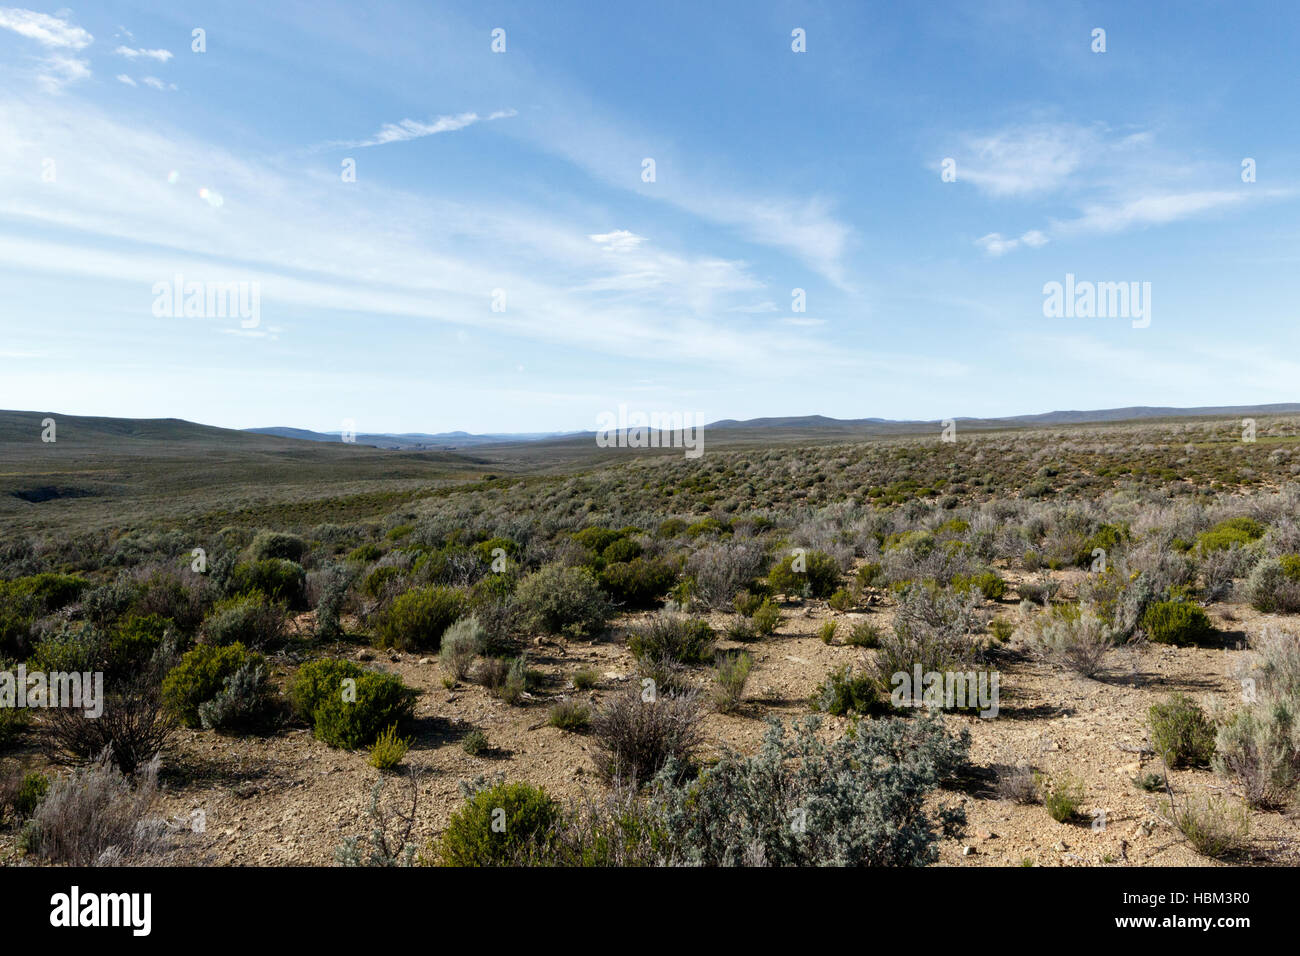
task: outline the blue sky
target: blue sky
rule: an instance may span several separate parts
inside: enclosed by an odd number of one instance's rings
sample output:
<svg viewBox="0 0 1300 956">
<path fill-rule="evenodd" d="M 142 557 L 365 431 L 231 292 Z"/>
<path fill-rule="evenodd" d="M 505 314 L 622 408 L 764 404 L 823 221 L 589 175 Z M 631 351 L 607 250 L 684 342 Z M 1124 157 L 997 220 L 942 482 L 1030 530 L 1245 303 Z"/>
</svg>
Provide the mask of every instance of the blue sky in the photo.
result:
<svg viewBox="0 0 1300 956">
<path fill-rule="evenodd" d="M 1300 297 L 1300 77 L 1294 58 L 1300 7 L 1270 3 L 654 3 L 305 3 L 108 3 L 0 8 L 0 407 L 136 417 L 178 417 L 232 427 L 276 425 L 369 431 L 544 431 L 594 428 L 598 413 L 618 408 L 700 413 L 706 420 L 820 413 L 837 417 L 943 418 L 1136 405 L 1246 404 L 1300 399 L 1297 322 Z M 1043 286 L 1070 273 L 1085 281 L 1151 283 L 1149 328 L 1124 318 L 1045 318 Z M 154 287 L 180 273 L 186 282 L 257 282 L 261 304 L 256 327 L 231 316 L 156 316 Z M 806 53 L 791 50 L 794 29 L 806 31 Z M 1092 52 L 1094 28 L 1105 29 L 1106 52 Z M 1242 182 L 1243 159 L 1255 160 L 1255 182 Z M 494 29 L 505 30 L 505 53 L 492 52 Z M 203 28 L 206 52 L 193 52 L 193 29 Z M 793 289 L 805 290 L 806 311 L 793 311 Z M 943 159 L 955 160 L 956 181 L 943 179 Z M 655 160 L 655 181 L 643 182 L 644 159 Z"/>
</svg>

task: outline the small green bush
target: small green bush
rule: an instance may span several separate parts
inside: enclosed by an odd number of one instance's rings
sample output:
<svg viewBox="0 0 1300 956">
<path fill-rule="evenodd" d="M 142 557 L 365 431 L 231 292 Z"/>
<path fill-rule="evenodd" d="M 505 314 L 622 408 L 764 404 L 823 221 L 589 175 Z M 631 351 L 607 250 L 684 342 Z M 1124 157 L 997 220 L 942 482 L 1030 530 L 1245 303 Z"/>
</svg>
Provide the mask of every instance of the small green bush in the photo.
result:
<svg viewBox="0 0 1300 956">
<path fill-rule="evenodd" d="M 731 713 L 739 707 L 743 699 L 745 686 L 751 673 L 754 661 L 752 654 L 741 652 L 720 654 L 714 674 L 713 699 L 715 707 L 720 713 Z"/>
<path fill-rule="evenodd" d="M 1142 614 L 1139 624 L 1152 642 L 1180 645 L 1200 644 L 1211 640 L 1217 633 L 1204 611 L 1196 605 L 1178 601 L 1163 601 L 1150 604 Z"/>
<path fill-rule="evenodd" d="M 234 591 L 241 594 L 260 592 L 272 599 L 297 610 L 306 609 L 306 582 L 304 569 L 294 561 L 278 558 L 268 558 L 248 564 L 237 565 L 233 570 L 232 584 Z"/>
<path fill-rule="evenodd" d="M 677 581 L 677 572 L 671 563 L 663 559 L 651 559 L 636 557 L 625 562 L 607 563 L 599 576 L 600 583 L 613 599 L 629 608 L 637 609 L 652 607 L 665 596 Z M 613 544 L 607 552 L 620 545 L 633 542 L 623 539 Z"/>
<path fill-rule="evenodd" d="M 839 588 L 840 572 L 838 564 L 831 556 L 819 551 L 807 551 L 802 555 L 803 571 L 796 571 L 795 566 L 801 557 L 797 555 L 788 555 L 769 572 L 767 582 L 774 592 L 794 596 L 806 594 L 816 598 L 830 597 Z"/>
<path fill-rule="evenodd" d="M 545 791 L 522 782 L 502 783 L 474 792 L 462 808 L 453 812 L 438 844 L 438 857 L 443 866 L 474 867 L 521 865 L 545 860 L 561 817 L 560 806 Z"/>
<path fill-rule="evenodd" d="M 1215 727 L 1196 702 L 1184 694 L 1178 693 L 1148 709 L 1148 724 L 1152 746 L 1170 767 L 1186 766 L 1191 767 L 1208 766 L 1213 758 L 1215 747 Z"/>
<path fill-rule="evenodd" d="M 248 555 L 252 561 L 261 561 L 269 559 L 281 559 L 297 563 L 301 562 L 308 550 L 307 542 L 299 536 L 291 534 L 264 530 L 256 535 L 248 547 Z"/>
<path fill-rule="evenodd" d="M 1040 778 L 1040 790 L 1043 804 L 1051 818 L 1057 822 L 1062 823 L 1074 820 L 1078 815 L 1085 798 L 1085 793 L 1082 783 L 1071 774 L 1067 772 L 1050 781 L 1045 778 Z"/>
<path fill-rule="evenodd" d="M 837 716 L 845 716 L 851 713 L 865 715 L 882 712 L 887 709 L 879 695 L 877 685 L 872 675 L 864 672 L 855 673 L 850 665 L 846 664 L 830 672 L 824 682 L 816 688 L 810 698 L 810 706 L 813 710 Z"/>
<path fill-rule="evenodd" d="M 1253 519 L 1246 517 L 1238 517 L 1223 521 L 1197 536 L 1197 544 L 1203 553 L 1226 549 L 1235 543 L 1244 546 L 1262 537 L 1266 530 L 1265 526 Z"/>
<path fill-rule="evenodd" d="M 401 762 L 410 748 L 411 739 L 399 737 L 396 722 L 382 732 L 371 746 L 370 753 L 370 764 L 383 772 L 396 768 Z"/>
<path fill-rule="evenodd" d="M 852 608 L 856 602 L 851 592 L 844 588 L 839 588 L 832 594 L 828 600 L 828 604 L 831 609 L 840 612 L 845 612 Z"/>
<path fill-rule="evenodd" d="M 862 620 L 854 624 L 845 640 L 845 645 L 866 648 L 876 648 L 880 646 L 883 635 L 882 628 L 867 620 Z"/>
<path fill-rule="evenodd" d="M 578 732 L 585 731 L 590 726 L 591 716 L 590 708 L 581 702 L 570 699 L 566 699 L 558 702 L 549 709 L 547 722 L 549 726 L 572 732 Z"/>
<path fill-rule="evenodd" d="M 273 602 L 261 591 L 232 596 L 215 605 L 204 622 L 202 630 L 203 643 L 225 646 L 237 643 L 257 649 L 276 647 L 284 641 L 287 622 L 286 614 L 282 605 Z"/>
<path fill-rule="evenodd" d="M 688 665 L 705 663 L 713 658 L 715 643 L 713 632 L 706 619 L 674 613 L 663 613 L 656 616 L 644 625 L 634 630 L 628 640 L 628 648 L 636 660 L 672 660 Z"/>
<path fill-rule="evenodd" d="M 603 634 L 613 613 L 611 600 L 588 569 L 550 564 L 524 577 L 516 588 L 516 599 L 526 627 L 535 632 L 564 635 L 579 639 L 592 639 Z"/>
<path fill-rule="evenodd" d="M 476 729 L 466 734 L 461 745 L 463 750 L 467 755 L 474 756 L 482 755 L 490 749 L 490 744 L 487 736 L 483 731 Z"/>
<path fill-rule="evenodd" d="M 599 678 L 599 674 L 595 669 L 587 667 L 581 667 L 574 671 L 572 679 L 575 690 L 583 691 L 592 689 L 597 685 Z"/>
<path fill-rule="evenodd" d="M 781 623 L 781 616 L 779 608 L 770 598 L 764 598 L 761 604 L 752 614 L 751 621 L 756 632 L 761 636 L 769 636 L 775 632 Z"/>
<path fill-rule="evenodd" d="M 333 746 L 349 750 L 370 745 L 387 726 L 404 722 L 413 712 L 416 691 L 405 686 L 396 676 L 367 670 L 352 662 L 338 659 L 323 659 L 304 664 L 296 674 L 290 690 L 290 699 L 296 712 L 311 723 L 316 737 Z"/>
<path fill-rule="evenodd" d="M 990 570 L 971 575 L 960 575 L 954 576 L 952 583 L 953 588 L 960 593 L 966 593 L 973 589 L 978 589 L 986 599 L 998 601 L 1004 597 L 1007 589 L 1006 582 L 995 572 Z"/>
<path fill-rule="evenodd" d="M 392 647 L 403 651 L 424 650 L 438 650 L 445 631 L 464 614 L 466 603 L 464 595 L 452 589 L 434 586 L 411 589 L 396 598 L 382 617 L 377 628 L 377 642 L 379 647 Z"/>
<path fill-rule="evenodd" d="M 256 665 L 265 662 L 261 655 L 247 650 L 242 644 L 237 643 L 226 646 L 201 644 L 185 654 L 179 663 L 165 678 L 162 685 L 162 698 L 166 707 L 187 727 L 196 728 L 201 727 L 200 706 L 219 695 L 225 687 L 226 679 L 250 664 Z"/>
</svg>

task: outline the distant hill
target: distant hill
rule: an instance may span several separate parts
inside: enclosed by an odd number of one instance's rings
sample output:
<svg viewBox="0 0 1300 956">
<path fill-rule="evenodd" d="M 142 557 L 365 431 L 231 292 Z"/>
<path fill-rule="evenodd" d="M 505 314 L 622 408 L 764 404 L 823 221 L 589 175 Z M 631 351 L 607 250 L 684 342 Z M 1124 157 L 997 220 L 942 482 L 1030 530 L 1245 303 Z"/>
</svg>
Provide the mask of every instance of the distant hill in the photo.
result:
<svg viewBox="0 0 1300 956">
<path fill-rule="evenodd" d="M 58 444 L 66 448 L 72 445 L 101 454 L 144 452 L 166 456 L 188 454 L 200 445 L 209 451 L 290 452 L 307 442 L 406 452 L 447 452 L 481 448 L 483 452 L 530 448 L 538 452 L 580 450 L 592 445 L 595 432 L 511 433 L 473 434 L 461 431 L 434 433 L 358 433 L 355 443 L 343 443 L 341 434 L 279 426 L 239 430 L 216 427 L 173 418 L 135 419 L 69 415 L 55 412 L 0 411 L 0 445 L 7 446 L 4 457 L 21 456 L 25 447 L 40 440 L 43 418 L 56 420 Z M 838 419 L 817 415 L 723 420 L 704 425 L 707 441 L 741 444 L 807 439 L 822 442 L 923 433 L 939 426 L 940 420 Z M 1093 410 L 1064 410 L 999 418 L 954 417 L 966 429 L 990 430 L 1184 418 L 1224 418 L 1300 414 L 1300 402 L 1260 405 L 1210 406 L 1187 408 L 1142 406 Z"/>
<path fill-rule="evenodd" d="M 534 441 L 560 436 L 565 433 L 472 434 L 462 431 L 441 433 L 358 433 L 355 437 L 355 443 L 379 448 L 409 450 L 436 449 L 452 450 L 487 444 L 501 444 Z M 249 433 L 321 442 L 342 443 L 342 433 L 333 432 L 325 433 L 288 427 L 264 427 L 243 430 Z"/>
</svg>

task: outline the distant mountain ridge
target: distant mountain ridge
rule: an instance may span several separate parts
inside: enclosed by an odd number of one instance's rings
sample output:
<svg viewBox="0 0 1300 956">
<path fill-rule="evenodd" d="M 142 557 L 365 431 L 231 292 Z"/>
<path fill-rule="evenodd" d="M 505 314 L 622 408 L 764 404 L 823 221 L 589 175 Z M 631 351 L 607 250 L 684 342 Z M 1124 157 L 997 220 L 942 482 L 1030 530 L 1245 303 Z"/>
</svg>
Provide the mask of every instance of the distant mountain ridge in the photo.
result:
<svg viewBox="0 0 1300 956">
<path fill-rule="evenodd" d="M 474 434 L 463 431 L 438 433 L 359 433 L 354 436 L 355 443 L 381 448 L 409 450 L 434 449 L 454 449 L 486 444 L 501 444 L 533 441 L 562 436 L 570 433 L 522 433 Z M 248 433 L 321 442 L 343 442 L 342 432 L 320 432 L 289 427 L 274 426 L 244 429 Z"/>
<path fill-rule="evenodd" d="M 20 445 L 40 440 L 43 419 L 53 418 L 58 426 L 58 441 L 96 441 L 109 450 L 118 443 L 178 451 L 180 445 L 202 443 L 215 447 L 261 448 L 268 451 L 297 447 L 296 442 L 343 444 L 341 434 L 280 426 L 237 430 L 174 419 L 139 419 L 70 415 L 54 412 L 0 410 L 0 444 Z M 942 420 L 838 419 L 817 415 L 723 420 L 703 426 L 706 437 L 711 432 L 730 443 L 750 443 L 768 440 L 796 441 L 802 436 L 819 441 L 835 441 L 922 433 L 939 426 Z M 1278 403 L 1261 405 L 1178 407 L 1140 406 L 1093 410 L 1064 410 L 999 418 L 954 417 L 953 421 L 981 430 L 1186 418 L 1240 418 L 1256 416 L 1300 414 L 1300 403 Z M 435 433 L 361 433 L 356 436 L 356 446 L 403 451 L 450 451 L 498 446 L 575 447 L 590 441 L 595 430 L 574 432 L 472 434 L 462 431 Z"/>
</svg>

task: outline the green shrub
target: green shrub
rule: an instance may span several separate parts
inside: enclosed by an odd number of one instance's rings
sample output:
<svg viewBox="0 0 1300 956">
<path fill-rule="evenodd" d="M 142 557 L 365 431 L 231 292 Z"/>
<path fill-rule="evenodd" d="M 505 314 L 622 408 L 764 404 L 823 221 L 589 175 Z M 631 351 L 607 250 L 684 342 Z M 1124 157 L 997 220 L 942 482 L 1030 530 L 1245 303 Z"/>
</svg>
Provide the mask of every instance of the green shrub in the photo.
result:
<svg viewBox="0 0 1300 956">
<path fill-rule="evenodd" d="M 250 560 L 257 562 L 269 559 L 281 559 L 296 563 L 301 562 L 308 550 L 307 542 L 299 536 L 291 534 L 264 530 L 255 535 L 247 550 Z"/>
<path fill-rule="evenodd" d="M 203 642 L 223 646 L 239 643 L 256 649 L 273 648 L 284 641 L 287 621 L 283 606 L 272 602 L 261 591 L 233 596 L 215 605 L 203 624 Z"/>
<path fill-rule="evenodd" d="M 290 700 L 297 714 L 312 723 L 315 736 L 334 747 L 353 749 L 370 745 L 388 725 L 403 723 L 413 712 L 416 691 L 405 686 L 396 676 L 367 670 L 352 662 L 338 659 L 324 659 L 304 664 L 296 674 L 290 690 Z"/>
<path fill-rule="evenodd" d="M 773 592 L 790 595 L 809 595 L 816 598 L 829 597 L 839 587 L 840 571 L 838 564 L 831 556 L 819 551 L 807 551 L 802 555 L 788 555 L 769 572 L 767 580 Z M 794 570 L 802 558 L 803 571 Z"/>
<path fill-rule="evenodd" d="M 863 588 L 884 586 L 885 582 L 885 575 L 883 567 L 879 562 L 869 562 L 857 568 L 856 577 L 859 586 Z"/>
<path fill-rule="evenodd" d="M 275 710 L 275 690 L 264 664 L 258 661 L 248 663 L 224 679 L 221 692 L 198 706 L 199 719 L 203 728 L 225 732 L 236 732 L 256 729 L 266 725 Z"/>
<path fill-rule="evenodd" d="M 716 709 L 722 713 L 729 713 L 736 710 L 743 699 L 745 686 L 751 673 L 754 661 L 752 655 L 744 651 L 720 654 L 714 674 L 713 701 Z"/>
<path fill-rule="evenodd" d="M 775 632 L 781 623 L 781 616 L 779 608 L 770 598 L 764 598 L 761 604 L 752 614 L 751 621 L 756 632 L 761 636 L 769 636 Z"/>
<path fill-rule="evenodd" d="M 621 538 L 622 534 L 618 531 L 597 526 L 592 526 L 577 532 L 572 535 L 573 540 L 596 555 L 600 554 L 608 547 Z"/>
<path fill-rule="evenodd" d="M 241 594 L 260 592 L 275 600 L 295 609 L 306 609 L 306 582 L 304 569 L 293 561 L 277 558 L 268 558 L 248 564 L 236 565 L 232 579 L 234 591 Z"/>
<path fill-rule="evenodd" d="M 156 614 L 144 615 L 132 615 L 119 622 L 109 637 L 108 646 L 109 668 L 117 675 L 126 675 L 140 671 L 146 666 L 152 656 L 162 644 L 167 634 L 174 629 L 174 623 L 169 619 Z"/>
<path fill-rule="evenodd" d="M 185 654 L 179 663 L 164 679 L 162 687 L 162 698 L 166 707 L 187 727 L 196 728 L 201 727 L 200 706 L 224 691 L 226 679 L 250 664 L 262 664 L 264 660 L 261 655 L 247 650 L 241 643 L 225 646 L 201 644 Z"/>
<path fill-rule="evenodd" d="M 636 660 L 670 660 L 689 665 L 705 663 L 713 658 L 715 643 L 713 632 L 706 619 L 674 613 L 662 613 L 652 618 L 644 625 L 634 630 L 628 640 L 628 648 Z"/>
<path fill-rule="evenodd" d="M 462 749 L 467 755 L 478 756 L 490 750 L 490 744 L 487 736 L 483 731 L 476 729 L 466 734 L 462 742 Z"/>
<path fill-rule="evenodd" d="M 107 662 L 109 641 L 106 635 L 99 629 L 85 622 L 62 622 L 58 628 L 46 634 L 37 645 L 29 662 L 28 669 L 48 672 L 84 672 L 105 669 Z"/>
<path fill-rule="evenodd" d="M 1187 766 L 1191 767 L 1208 766 L 1214 754 L 1216 729 L 1196 702 L 1186 695 L 1178 693 L 1148 709 L 1148 727 L 1153 748 L 1170 767 Z"/>
<path fill-rule="evenodd" d="M 1010 640 L 1016 629 L 1015 624 L 1007 618 L 1003 617 L 998 617 L 989 621 L 988 625 L 988 629 L 991 635 L 1000 643 L 1005 643 Z"/>
<path fill-rule="evenodd" d="M 847 611 L 855 605 L 855 600 L 853 596 L 847 589 L 839 588 L 829 597 L 828 604 L 831 609 L 839 612 L 843 612 Z"/>
<path fill-rule="evenodd" d="M 1196 605 L 1179 601 L 1163 601 L 1150 604 L 1140 617 L 1140 626 L 1152 642 L 1180 645 L 1200 644 L 1211 640 L 1217 633 L 1204 611 Z"/>
<path fill-rule="evenodd" d="M 547 724 L 552 727 L 572 732 L 584 731 L 589 727 L 591 718 L 590 708 L 581 702 L 570 699 L 566 699 L 555 703 L 548 712 Z"/>
<path fill-rule="evenodd" d="M 410 739 L 400 737 L 397 731 L 397 726 L 395 722 L 382 732 L 371 746 L 370 753 L 370 761 L 371 765 L 383 771 L 394 769 L 399 765 L 409 750 L 411 743 Z"/>
<path fill-rule="evenodd" d="M 756 594 L 749 590 L 742 590 L 737 593 L 733 600 L 733 607 L 737 613 L 746 617 L 751 617 L 763 603 L 765 599 L 764 595 Z"/>
<path fill-rule="evenodd" d="M 978 589 L 986 599 L 997 601 L 1001 600 L 1005 595 L 1007 588 L 1006 582 L 994 571 L 989 570 L 972 575 L 955 575 L 952 582 L 953 589 L 961 593 L 966 593 L 973 589 Z"/>
<path fill-rule="evenodd" d="M 561 820 L 560 806 L 545 791 L 522 782 L 502 783 L 470 793 L 464 806 L 452 814 L 438 844 L 438 857 L 443 866 L 474 867 L 523 865 L 545 861 L 552 842 L 554 830 Z"/>
<path fill-rule="evenodd" d="M 819 629 L 819 638 L 823 644 L 830 645 L 833 641 L 838 628 L 838 621 L 831 619 L 824 620 Z"/>
<path fill-rule="evenodd" d="M 1280 557 L 1266 557 L 1255 564 L 1247 580 L 1245 588 L 1246 598 L 1255 609 L 1267 613 L 1294 613 L 1300 610 L 1300 560 L 1294 554 Z"/>
<path fill-rule="evenodd" d="M 830 672 L 824 682 L 812 693 L 809 703 L 813 710 L 837 716 L 845 716 L 851 713 L 866 715 L 883 712 L 887 709 L 879 694 L 876 681 L 872 675 L 865 672 L 855 673 L 850 665 L 846 664 Z"/>
<path fill-rule="evenodd" d="M 21 820 L 31 816 L 44 799 L 48 792 L 50 784 L 50 780 L 45 774 L 38 771 L 29 771 L 24 774 L 13 801 L 13 808 Z"/>
<path fill-rule="evenodd" d="M 1244 546 L 1262 537 L 1267 529 L 1259 521 L 1246 517 L 1238 517 L 1223 521 L 1197 536 L 1197 544 L 1203 553 L 1230 548 L 1234 543 Z"/>
<path fill-rule="evenodd" d="M 20 733 L 30 725 L 30 716 L 28 710 L 8 707 L 2 707 L 0 711 L 0 751 L 5 749 L 16 740 Z"/>
<path fill-rule="evenodd" d="M 610 600 L 588 569 L 549 564 L 523 578 L 516 589 L 516 597 L 525 626 L 535 632 L 564 635 L 579 639 L 600 637 L 614 611 Z"/>
<path fill-rule="evenodd" d="M 574 688 L 579 691 L 583 691 L 593 689 L 597 684 L 599 679 L 599 675 L 596 670 L 588 667 L 581 667 L 574 671 L 572 679 Z"/>
<path fill-rule="evenodd" d="M 1085 798 L 1085 793 L 1082 783 L 1071 774 L 1067 772 L 1050 781 L 1045 778 L 1040 778 L 1040 790 L 1043 803 L 1053 820 L 1062 823 L 1074 820 L 1078 815 Z"/>
<path fill-rule="evenodd" d="M 1114 555 L 1129 537 L 1129 527 L 1125 524 L 1107 524 L 1101 525 L 1083 544 L 1075 558 L 1075 563 L 1081 567 L 1089 567 L 1094 559 L 1093 552 L 1098 549 L 1103 550 L 1108 555 Z"/>
<path fill-rule="evenodd" d="M 447 588 L 431 586 L 409 590 L 396 598 L 382 617 L 377 628 L 378 646 L 396 648 L 403 651 L 422 650 L 439 650 L 444 632 L 465 612 L 466 601 L 463 593 Z"/>
<path fill-rule="evenodd" d="M 670 562 L 663 559 L 650 559 L 636 557 L 625 562 L 607 563 L 599 576 L 600 583 L 613 599 L 630 608 L 638 609 L 654 606 L 672 587 L 677 579 L 677 572 Z M 614 543 L 611 548 L 630 542 L 627 538 Z"/>
<path fill-rule="evenodd" d="M 367 564 L 377 560 L 383 555 L 383 551 L 378 545 L 368 542 L 358 546 L 348 553 L 347 560 Z"/>
<path fill-rule="evenodd" d="M 473 661 L 484 649 L 484 633 L 476 618 L 471 616 L 457 621 L 443 633 L 439 655 L 440 663 L 446 675 L 457 681 L 464 680 L 468 675 Z"/>
<path fill-rule="evenodd" d="M 631 538 L 620 538 L 607 545 L 601 552 L 601 561 L 606 566 L 612 564 L 629 562 L 641 556 L 643 549 L 637 541 Z"/>
<path fill-rule="evenodd" d="M 854 624 L 845 640 L 846 645 L 867 648 L 876 648 L 880 646 L 883 633 L 880 627 L 867 620 L 861 620 Z"/>
<path fill-rule="evenodd" d="M 375 568 L 366 575 L 361 586 L 364 593 L 373 598 L 379 599 L 391 585 L 402 577 L 403 573 L 401 568 L 394 566 L 381 566 Z"/>
</svg>

